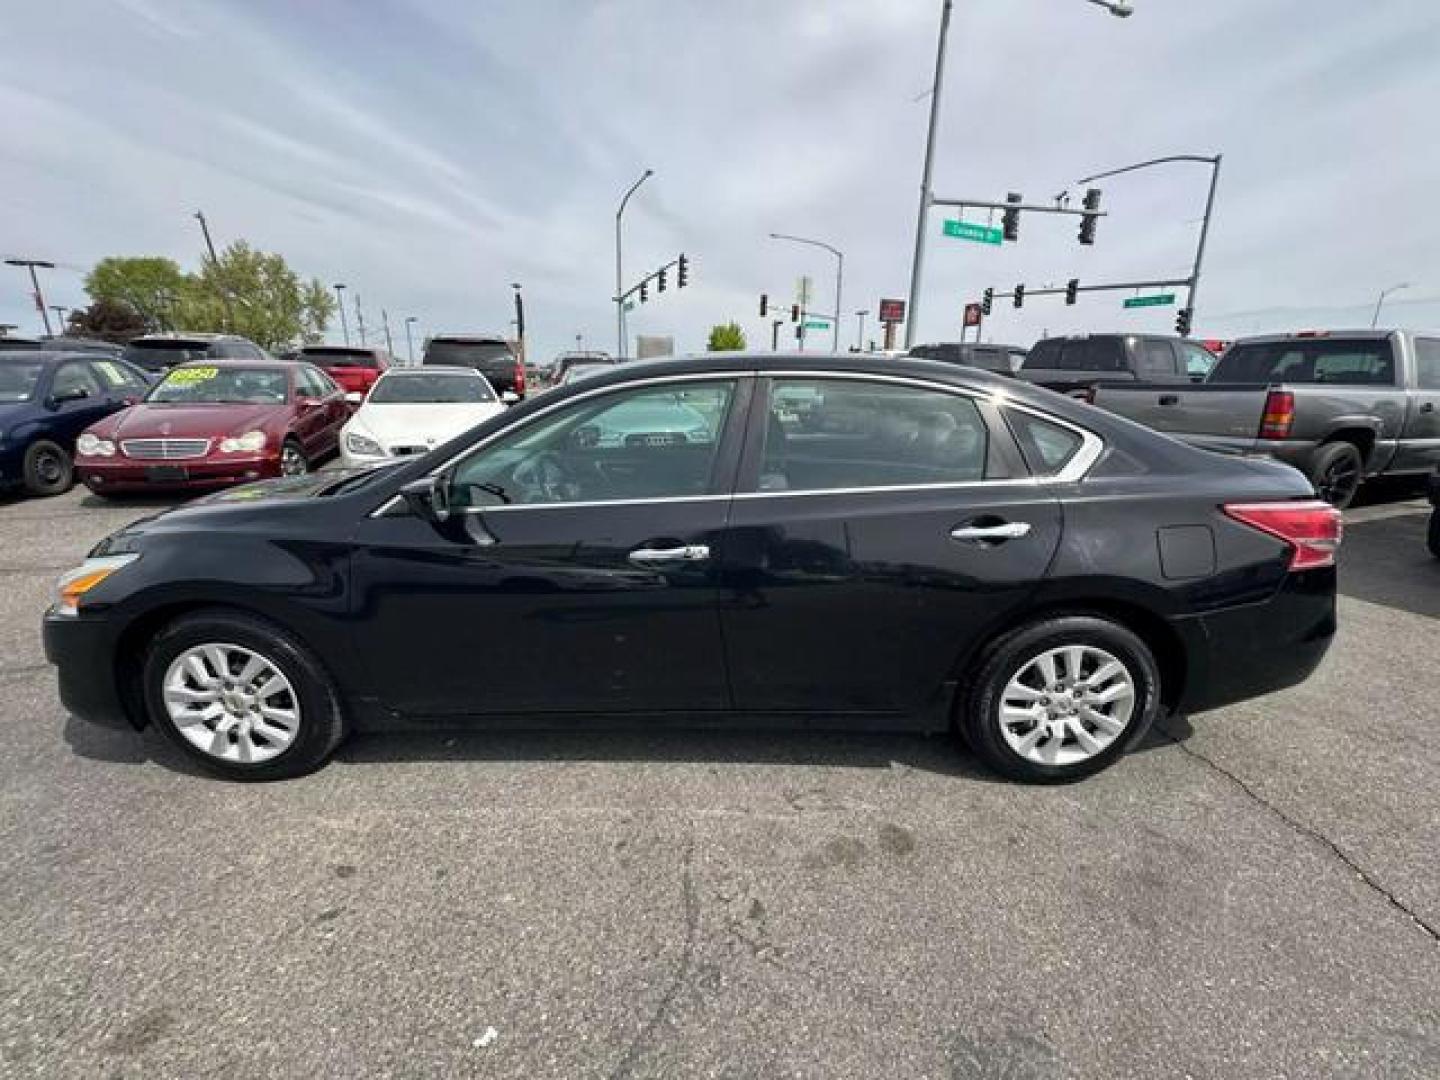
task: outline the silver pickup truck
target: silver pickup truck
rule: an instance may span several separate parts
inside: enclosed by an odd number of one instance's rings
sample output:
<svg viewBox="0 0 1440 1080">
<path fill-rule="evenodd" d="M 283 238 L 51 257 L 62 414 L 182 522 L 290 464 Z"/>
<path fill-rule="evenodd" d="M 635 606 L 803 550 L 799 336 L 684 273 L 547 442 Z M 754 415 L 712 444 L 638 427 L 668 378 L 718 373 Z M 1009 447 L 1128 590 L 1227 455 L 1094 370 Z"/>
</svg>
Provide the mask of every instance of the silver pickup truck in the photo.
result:
<svg viewBox="0 0 1440 1080">
<path fill-rule="evenodd" d="M 1096 382 L 1092 403 L 1200 447 L 1226 453 L 1271 456 L 1304 471 L 1322 498 L 1339 507 L 1347 506 L 1364 480 L 1382 475 L 1425 474 L 1440 464 L 1440 334 L 1372 330 L 1298 333 L 1240 339 L 1227 350 L 1203 384 Z"/>
</svg>

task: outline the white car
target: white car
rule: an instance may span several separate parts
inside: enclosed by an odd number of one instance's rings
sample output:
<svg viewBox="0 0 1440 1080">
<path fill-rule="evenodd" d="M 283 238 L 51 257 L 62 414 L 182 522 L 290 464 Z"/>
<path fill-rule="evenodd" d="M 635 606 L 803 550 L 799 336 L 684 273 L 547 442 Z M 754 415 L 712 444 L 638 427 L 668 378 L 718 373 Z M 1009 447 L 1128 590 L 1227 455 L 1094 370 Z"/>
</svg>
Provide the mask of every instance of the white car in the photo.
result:
<svg viewBox="0 0 1440 1080">
<path fill-rule="evenodd" d="M 359 407 L 342 429 L 340 440 L 342 463 L 350 468 L 390 463 L 425 453 L 508 408 L 486 378 L 473 368 L 428 366 L 423 368 L 390 368 L 375 382 Z M 350 401 L 360 400 L 359 394 L 352 394 Z"/>
</svg>

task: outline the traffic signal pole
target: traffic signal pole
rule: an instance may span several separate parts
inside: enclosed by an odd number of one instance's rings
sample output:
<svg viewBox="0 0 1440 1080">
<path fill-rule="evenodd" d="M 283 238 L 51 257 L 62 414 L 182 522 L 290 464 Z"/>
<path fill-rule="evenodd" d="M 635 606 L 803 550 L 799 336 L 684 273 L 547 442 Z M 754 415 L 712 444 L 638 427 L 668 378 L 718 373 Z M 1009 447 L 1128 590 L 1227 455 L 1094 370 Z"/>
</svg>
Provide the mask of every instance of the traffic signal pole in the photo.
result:
<svg viewBox="0 0 1440 1080">
<path fill-rule="evenodd" d="M 943 0 L 934 76 L 932 84 L 926 146 L 922 175 L 919 205 L 906 312 L 907 316 L 904 343 L 907 350 L 914 345 L 915 327 L 918 321 L 918 308 L 928 215 L 932 200 L 932 182 L 935 147 L 949 27 L 954 0 Z M 893 331 L 887 328 L 887 338 L 893 337 Z M 887 339 L 887 348 L 893 343 Z"/>
</svg>

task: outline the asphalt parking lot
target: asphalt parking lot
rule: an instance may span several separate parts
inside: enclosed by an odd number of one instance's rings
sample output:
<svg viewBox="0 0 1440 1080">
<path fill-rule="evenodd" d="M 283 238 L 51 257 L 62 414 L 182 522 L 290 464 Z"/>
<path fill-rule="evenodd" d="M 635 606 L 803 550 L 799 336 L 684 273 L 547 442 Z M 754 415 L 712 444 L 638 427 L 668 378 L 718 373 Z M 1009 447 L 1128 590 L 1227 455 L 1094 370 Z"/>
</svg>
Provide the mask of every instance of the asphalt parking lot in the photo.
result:
<svg viewBox="0 0 1440 1080">
<path fill-rule="evenodd" d="M 968 1077 L 1440 1076 L 1440 673 L 1436 673 L 1440 567 L 1424 550 L 1424 504 L 1398 497 L 1347 514 L 1340 638 L 1317 677 L 1293 691 L 1220 712 L 1169 720 L 1139 752 L 1090 782 L 1047 790 L 996 782 L 947 742 L 920 738 L 622 732 L 392 736 L 353 742 L 330 768 L 297 782 L 245 787 L 197 776 L 159 737 L 103 732 L 66 718 L 42 656 L 37 625 L 55 577 L 101 536 L 153 506 L 97 506 L 80 490 L 52 501 L 0 501 L 0 682 L 6 703 L 0 774 L 0 1073 L 7 1076 Z"/>
</svg>

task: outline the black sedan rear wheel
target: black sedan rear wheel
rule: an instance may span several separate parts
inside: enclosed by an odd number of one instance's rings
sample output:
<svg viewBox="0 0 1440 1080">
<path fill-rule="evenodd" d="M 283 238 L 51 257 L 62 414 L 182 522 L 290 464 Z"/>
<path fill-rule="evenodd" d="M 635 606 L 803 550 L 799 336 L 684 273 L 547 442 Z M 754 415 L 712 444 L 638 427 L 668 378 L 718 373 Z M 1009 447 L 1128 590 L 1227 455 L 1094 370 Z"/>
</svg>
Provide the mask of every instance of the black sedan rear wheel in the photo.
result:
<svg viewBox="0 0 1440 1080">
<path fill-rule="evenodd" d="M 68 491 L 73 484 L 74 478 L 73 462 L 69 453 L 57 443 L 47 440 L 37 440 L 27 450 L 24 459 L 24 484 L 30 494 L 40 496 L 55 496 Z"/>
<path fill-rule="evenodd" d="M 345 727 L 337 693 L 322 665 L 301 642 L 279 626 L 247 614 L 226 609 L 211 609 L 183 615 L 157 633 L 147 654 L 142 677 L 148 716 L 180 749 L 211 772 L 235 780 L 271 780 L 303 775 L 325 763 L 344 737 Z"/>
<path fill-rule="evenodd" d="M 1138 636 L 1118 623 L 1098 616 L 1068 615 L 1035 621 L 1004 636 L 990 647 L 958 703 L 957 725 L 966 743 L 993 769 L 1013 779 L 1046 783 L 1075 780 L 1104 769 L 1127 751 L 1148 729 L 1159 707 L 1160 676 L 1152 652 Z"/>
</svg>

